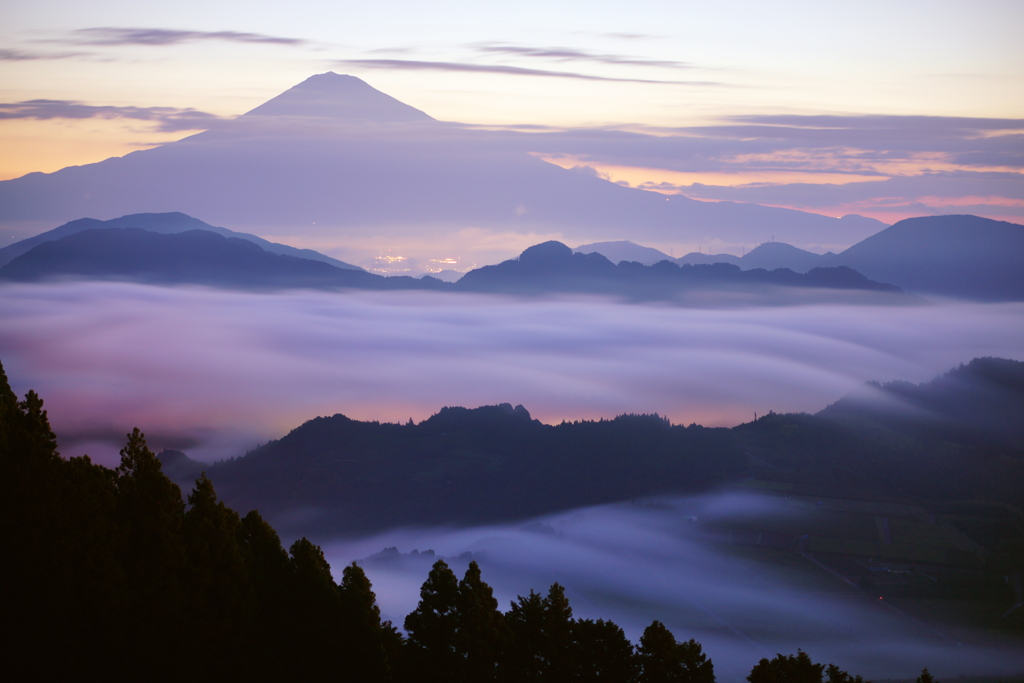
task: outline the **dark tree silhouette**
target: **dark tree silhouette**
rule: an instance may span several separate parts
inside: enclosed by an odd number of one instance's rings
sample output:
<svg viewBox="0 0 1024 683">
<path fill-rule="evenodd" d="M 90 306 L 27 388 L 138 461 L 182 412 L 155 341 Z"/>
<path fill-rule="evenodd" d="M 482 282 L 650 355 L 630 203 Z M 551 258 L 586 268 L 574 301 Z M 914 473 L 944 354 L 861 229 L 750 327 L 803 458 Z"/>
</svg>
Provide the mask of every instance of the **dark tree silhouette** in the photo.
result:
<svg viewBox="0 0 1024 683">
<path fill-rule="evenodd" d="M 354 562 L 343 570 L 343 577 L 338 589 L 341 598 L 342 620 L 342 642 L 348 670 L 353 679 L 370 683 L 389 680 L 392 674 L 388 654 L 387 640 L 391 627 L 390 623 L 382 623 L 380 613 L 371 584 L 362 568 Z"/>
<path fill-rule="evenodd" d="M 572 647 L 576 664 L 575 679 L 581 683 L 603 683 L 607 682 L 632 683 L 637 680 L 639 665 L 632 646 L 622 629 L 611 621 L 579 619 L 572 624 Z"/>
<path fill-rule="evenodd" d="M 204 474 L 196 481 L 194 489 L 188 498 L 189 508 L 184 514 L 183 533 L 189 569 L 187 576 L 191 613 L 186 617 L 192 625 L 190 636 L 195 639 L 197 659 L 191 665 L 211 672 L 218 671 L 224 676 L 232 676 L 244 642 L 242 636 L 256 614 L 248 568 L 250 562 L 242 542 L 242 523 L 237 513 L 218 500 L 212 483 Z"/>
<path fill-rule="evenodd" d="M 806 653 L 801 650 L 795 655 L 786 655 L 778 654 L 773 660 L 761 659 L 748 676 L 747 680 L 751 683 L 821 683 L 824 665 L 814 663 Z"/>
<path fill-rule="evenodd" d="M 168 648 L 185 650 L 190 632 L 186 580 L 188 564 L 182 530 L 184 504 L 179 487 L 162 474 L 160 462 L 146 444 L 145 436 L 136 428 L 128 436 L 128 444 L 120 451 L 121 461 L 115 472 L 118 498 L 117 519 L 125 537 L 121 545 L 119 560 L 128 580 L 129 612 L 125 637 L 131 645 L 127 650 L 126 663 L 142 677 Z"/>
<path fill-rule="evenodd" d="M 700 644 L 694 640 L 678 643 L 672 632 L 656 619 L 643 633 L 637 653 L 641 669 L 639 680 L 643 683 L 714 683 L 713 663 L 703 653 Z"/>
<path fill-rule="evenodd" d="M 457 578 L 445 562 L 440 559 L 435 562 L 420 592 L 421 598 L 415 610 L 405 617 L 404 626 L 408 634 L 408 674 L 411 681 L 458 680 L 463 671 L 457 648 L 457 635 L 459 624 L 459 586 Z"/>
<path fill-rule="evenodd" d="M 511 636 L 510 632 L 491 589 L 481 578 L 481 572 L 477 562 L 472 561 L 459 585 L 458 602 L 458 627 L 455 644 L 457 653 L 462 660 L 464 680 L 474 683 L 498 680 L 498 667 Z"/>
</svg>

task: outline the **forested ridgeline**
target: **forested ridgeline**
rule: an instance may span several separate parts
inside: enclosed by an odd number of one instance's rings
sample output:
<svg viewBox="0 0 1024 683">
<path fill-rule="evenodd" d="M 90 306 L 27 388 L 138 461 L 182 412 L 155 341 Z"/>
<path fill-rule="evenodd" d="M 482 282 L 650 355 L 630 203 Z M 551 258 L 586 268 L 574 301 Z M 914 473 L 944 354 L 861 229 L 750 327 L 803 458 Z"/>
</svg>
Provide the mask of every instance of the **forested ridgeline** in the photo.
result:
<svg viewBox="0 0 1024 683">
<path fill-rule="evenodd" d="M 282 532 L 297 536 L 310 533 L 357 534 L 400 526 L 443 524 L 476 524 L 520 520 L 571 508 L 611 503 L 654 495 L 701 493 L 750 475 L 795 483 L 815 495 L 922 500 L 935 513 L 970 502 L 972 519 L 955 520 L 973 539 L 1004 557 L 1007 571 L 1024 563 L 1024 429 L 1024 362 L 997 358 L 977 358 L 927 383 L 892 382 L 842 399 L 815 415 L 770 413 L 733 429 L 675 425 L 656 415 L 623 415 L 613 419 L 544 425 L 520 406 L 448 407 L 421 423 L 396 424 L 356 421 L 341 415 L 314 418 L 284 436 L 233 459 L 206 466 L 174 451 L 161 453 L 165 472 L 185 490 L 205 469 L 226 501 L 238 509 L 259 508 Z M 315 508 L 319 515 L 295 520 L 294 510 Z"/>
<path fill-rule="evenodd" d="M 338 584 L 320 548 L 303 537 L 285 551 L 276 532 L 254 510 L 242 517 L 217 499 L 212 482 L 202 474 L 184 503 L 179 487 L 168 479 L 137 428 L 129 436 L 116 470 L 93 464 L 87 456 L 62 459 L 40 398 L 32 391 L 19 403 L 0 366 L 0 530 L 7 553 L 2 568 L 5 668 L 12 680 L 78 680 L 102 675 L 105 680 L 385 681 L 419 683 L 471 683 L 493 681 L 714 682 L 713 664 L 695 640 L 679 642 L 658 620 L 650 624 L 635 647 L 612 621 L 575 619 L 562 587 L 555 583 L 545 596 L 531 592 L 502 613 L 474 561 L 460 582 L 442 559 L 436 562 L 422 587 L 419 605 L 404 621 L 405 635 L 381 617 L 369 579 L 356 563 L 345 568 Z M 762 660 L 749 675 L 751 683 L 776 681 L 850 683 L 857 680 L 836 668 L 815 664 L 804 653 Z"/>
<path fill-rule="evenodd" d="M 205 469 L 229 504 L 239 509 L 258 508 L 285 533 L 308 534 L 312 530 L 335 534 L 356 534 L 409 525 L 476 524 L 517 520 L 565 509 L 622 501 L 658 493 L 699 493 L 739 477 L 746 469 L 745 458 L 727 429 L 674 425 L 656 415 L 623 415 L 613 419 L 546 425 L 532 418 L 523 406 L 500 405 L 475 408 L 448 407 L 418 424 L 393 424 L 352 420 L 340 414 L 312 419 L 278 440 L 272 441 L 239 458 L 206 466 L 166 452 L 168 474 L 185 489 Z M 295 529 L 283 527 L 291 512 L 301 508 L 317 508 L 320 516 Z"/>
</svg>

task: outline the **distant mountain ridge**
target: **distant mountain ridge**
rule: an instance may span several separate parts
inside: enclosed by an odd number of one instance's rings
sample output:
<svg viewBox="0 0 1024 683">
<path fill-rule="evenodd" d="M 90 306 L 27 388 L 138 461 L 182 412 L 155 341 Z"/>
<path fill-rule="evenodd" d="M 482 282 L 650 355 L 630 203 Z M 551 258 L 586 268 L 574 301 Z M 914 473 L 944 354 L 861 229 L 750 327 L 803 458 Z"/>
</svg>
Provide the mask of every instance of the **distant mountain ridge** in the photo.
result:
<svg viewBox="0 0 1024 683">
<path fill-rule="evenodd" d="M 690 253 L 673 261 L 687 265 L 731 264 L 746 270 L 757 268 L 774 269 L 787 268 L 801 274 L 821 267 L 847 266 L 873 280 L 892 283 L 906 290 L 920 293 L 992 301 L 1024 301 L 1024 226 L 970 215 L 947 215 L 910 218 L 897 223 L 839 253 L 816 254 L 779 242 L 765 242 L 741 257 L 725 254 Z M 628 242 L 608 242 L 582 246 L 576 251 L 594 251 L 609 255 L 631 254 L 645 257 L 653 262 L 660 255 L 666 260 L 673 260 L 661 252 Z"/>
<path fill-rule="evenodd" d="M 813 268 L 833 265 L 827 259 L 835 255 L 830 252 L 821 255 L 780 242 L 765 242 L 740 257 L 729 254 L 707 254 L 700 252 L 693 252 L 678 258 L 674 258 L 656 249 L 639 245 L 629 241 L 612 241 L 579 246 L 573 251 L 586 254 L 596 252 L 602 254 L 614 263 L 622 261 L 635 261 L 648 266 L 663 260 L 671 261 L 681 265 L 711 265 L 717 263 L 725 263 L 738 266 L 743 270 L 761 269 L 772 270 L 783 268 L 799 273 L 805 273 Z"/>
<path fill-rule="evenodd" d="M 257 236 L 210 225 L 200 220 L 179 212 L 132 214 L 105 221 L 89 218 L 76 219 L 58 227 L 0 249 L 0 268 L 43 242 L 53 241 L 84 230 L 108 228 L 139 228 L 152 232 L 169 234 L 195 230 L 205 230 L 227 237 L 243 239 L 259 246 L 268 252 L 324 262 L 341 269 L 364 270 L 359 267 L 338 260 L 309 249 L 301 249 L 268 241 Z"/>
<path fill-rule="evenodd" d="M 874 282 L 847 268 L 819 268 L 803 275 L 786 270 L 766 271 L 762 270 L 740 271 L 739 267 L 723 264 L 708 266 L 678 266 L 667 261 L 648 267 L 631 261 L 614 265 L 600 254 L 577 254 L 560 242 L 548 242 L 525 249 L 519 258 L 468 272 L 454 284 L 433 278 L 385 277 L 357 270 L 339 268 L 327 263 L 266 251 L 253 242 L 204 230 L 160 234 L 138 228 L 104 228 L 75 231 L 56 240 L 41 242 L 0 268 L 0 280 L 28 282 L 69 279 L 109 279 L 157 284 L 190 284 L 249 289 L 313 288 L 324 289 L 426 289 L 438 291 L 532 295 L 567 293 L 622 296 L 635 300 L 672 300 L 685 292 L 725 288 L 742 292 L 767 285 L 785 288 L 819 288 L 829 290 L 857 290 L 901 295 L 899 288 Z"/>
<path fill-rule="evenodd" d="M 768 271 L 761 269 L 742 271 L 738 266 L 722 263 L 711 265 L 679 266 L 670 261 L 662 261 L 649 267 L 635 262 L 620 262 L 617 266 L 599 253 L 576 253 L 556 240 L 529 247 L 516 259 L 470 271 L 456 284 L 460 290 L 497 293 L 529 293 L 566 292 L 621 295 L 638 299 L 663 299 L 691 288 L 774 285 L 787 287 L 849 289 L 903 294 L 898 287 L 872 281 L 847 267 L 816 268 L 804 275 L 783 269 Z"/>
</svg>

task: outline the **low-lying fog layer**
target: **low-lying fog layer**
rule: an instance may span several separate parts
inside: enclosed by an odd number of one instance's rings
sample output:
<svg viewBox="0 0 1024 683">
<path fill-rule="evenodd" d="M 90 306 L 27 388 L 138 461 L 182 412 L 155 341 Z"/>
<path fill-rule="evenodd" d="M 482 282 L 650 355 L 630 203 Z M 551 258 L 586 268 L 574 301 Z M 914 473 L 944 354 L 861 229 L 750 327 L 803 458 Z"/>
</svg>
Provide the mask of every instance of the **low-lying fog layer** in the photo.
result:
<svg viewBox="0 0 1024 683">
<path fill-rule="evenodd" d="M 297 291 L 269 294 L 111 283 L 0 286 L 0 358 L 17 393 L 33 389 L 42 394 L 65 455 L 88 454 L 112 464 L 127 432 L 136 425 L 148 434 L 153 448 L 176 447 L 204 460 L 237 455 L 316 416 L 340 412 L 356 419 L 391 421 L 422 420 L 446 405 L 524 404 L 541 421 L 609 417 L 626 412 L 659 412 L 677 423 L 731 426 L 769 411 L 816 411 L 870 379 L 925 381 L 959 363 L 984 355 L 1019 358 L 1024 344 L 1024 304 L 960 304 L 911 306 L 813 305 L 716 309 L 627 304 L 592 298 L 529 300 L 479 295 Z"/>
<path fill-rule="evenodd" d="M 422 553 L 428 549 L 445 558 L 461 578 L 471 557 L 480 563 L 484 580 L 492 586 L 504 612 L 515 597 L 533 590 L 544 593 L 555 580 L 565 586 L 576 617 L 611 619 L 622 626 L 634 643 L 651 620 L 661 619 L 680 639 L 697 638 L 714 662 L 718 681 L 740 681 L 760 658 L 805 649 L 815 661 L 833 662 L 852 673 L 878 678 L 913 678 L 926 666 L 937 676 L 993 674 L 1024 671 L 1024 655 L 1017 640 L 956 627 L 925 623 L 846 584 L 794 553 L 768 555 L 736 546 L 715 546 L 701 539 L 700 524 L 710 518 L 757 515 L 793 515 L 809 513 L 784 500 L 734 493 L 706 497 L 665 499 L 655 504 L 628 504 L 582 509 L 542 518 L 524 524 L 463 529 L 398 530 L 356 541 L 325 544 L 324 549 L 336 575 L 351 561 L 360 560 L 374 586 L 383 614 L 399 626 L 418 601 L 419 589 L 436 557 Z M 390 546 L 404 555 L 381 560 L 369 557 Z"/>
</svg>

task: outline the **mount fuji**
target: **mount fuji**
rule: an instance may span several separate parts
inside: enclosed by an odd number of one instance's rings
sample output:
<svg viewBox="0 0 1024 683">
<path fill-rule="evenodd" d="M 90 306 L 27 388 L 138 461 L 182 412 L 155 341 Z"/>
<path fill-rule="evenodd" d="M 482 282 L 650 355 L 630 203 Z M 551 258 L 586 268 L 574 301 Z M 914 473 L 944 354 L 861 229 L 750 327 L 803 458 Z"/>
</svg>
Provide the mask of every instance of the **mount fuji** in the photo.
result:
<svg viewBox="0 0 1024 683">
<path fill-rule="evenodd" d="M 768 236 L 803 247 L 848 246 L 884 229 L 884 223 L 858 216 L 839 218 L 751 204 L 703 202 L 625 187 L 594 176 L 561 168 L 530 155 L 535 139 L 528 133 L 486 130 L 437 120 L 351 76 L 326 73 L 314 76 L 243 115 L 181 140 L 99 162 L 0 182 L 0 226 L 26 236 L 84 216 L 105 220 L 133 213 L 181 212 L 237 230 L 312 244 L 380 246 L 392 243 L 458 244 L 507 236 L 555 235 L 568 242 L 626 239 L 658 244 L 747 244 L 763 242 Z"/>
</svg>

